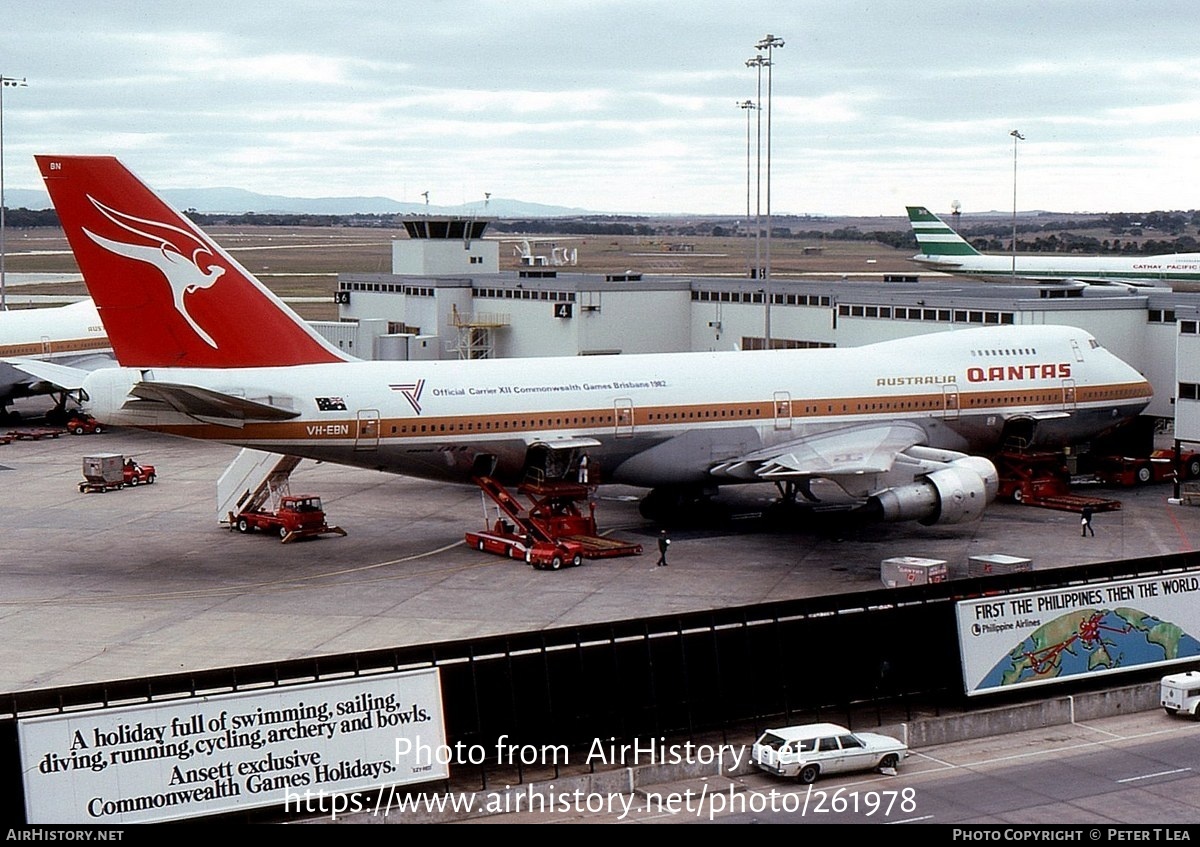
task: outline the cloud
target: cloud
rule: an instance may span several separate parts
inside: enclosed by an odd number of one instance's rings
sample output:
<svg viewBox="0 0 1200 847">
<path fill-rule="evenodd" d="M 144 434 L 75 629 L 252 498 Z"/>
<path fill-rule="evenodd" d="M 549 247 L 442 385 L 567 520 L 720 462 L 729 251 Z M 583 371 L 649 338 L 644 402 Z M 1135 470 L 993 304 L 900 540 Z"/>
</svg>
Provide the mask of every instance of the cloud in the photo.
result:
<svg viewBox="0 0 1200 847">
<path fill-rule="evenodd" d="M 28 78 L 28 88 L 4 90 L 6 184 L 14 188 L 39 188 L 33 154 L 51 152 L 116 154 L 155 188 L 233 186 L 263 193 L 303 196 L 385 195 L 408 201 L 425 189 L 451 203 L 480 192 L 602 212 L 736 214 L 745 204 L 747 113 L 736 104 L 759 99 L 759 74 L 744 64 L 767 32 L 785 39 L 761 80 L 763 106 L 770 99 L 772 208 L 792 213 L 898 215 L 906 202 L 947 208 L 953 198 L 967 211 L 1009 208 L 1012 201 L 1013 127 L 1027 135 L 1018 152 L 1019 203 L 1027 208 L 1117 210 L 1191 207 L 1200 164 L 1194 145 L 1200 68 L 1189 26 L 1191 4 L 1153 0 L 1130 8 L 1113 0 L 1016 0 L 998 5 L 929 0 L 921 4 L 820 0 L 793 6 L 758 0 L 732 6 L 712 0 L 530 0 L 520 4 L 475 0 L 387 6 L 355 0 L 333 4 L 296 0 L 282 8 L 224 0 L 189 5 L 65 0 L 6 8 L 3 74 Z"/>
</svg>

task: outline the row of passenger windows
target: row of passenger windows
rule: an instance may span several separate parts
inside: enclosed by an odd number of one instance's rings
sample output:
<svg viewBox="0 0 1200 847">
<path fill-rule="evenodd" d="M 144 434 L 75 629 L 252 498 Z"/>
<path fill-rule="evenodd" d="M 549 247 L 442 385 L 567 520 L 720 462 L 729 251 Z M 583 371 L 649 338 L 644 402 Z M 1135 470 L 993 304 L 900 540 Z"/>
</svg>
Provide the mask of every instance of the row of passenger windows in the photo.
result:
<svg viewBox="0 0 1200 847">
<path fill-rule="evenodd" d="M 392 434 L 470 432 L 483 431 L 523 430 L 533 428 L 542 428 L 558 426 L 588 426 L 613 425 L 614 415 L 589 415 L 553 418 L 509 419 L 444 423 L 417 423 L 391 426 Z"/>
<path fill-rule="evenodd" d="M 1016 348 L 1012 349 L 1006 348 L 1004 349 L 986 349 L 972 350 L 971 355 L 977 357 L 1004 356 L 1008 357 L 1022 355 L 1037 355 L 1036 348 Z"/>
<path fill-rule="evenodd" d="M 956 409 L 964 395 L 958 392 L 953 392 L 940 397 L 934 396 L 898 399 L 888 401 L 814 405 L 805 405 L 802 409 L 802 415 L 842 412 L 898 412 L 937 409 Z M 1074 399 L 1069 395 L 1065 397 L 1061 388 L 1021 395 L 1001 394 L 965 394 L 967 407 L 975 407 L 1008 404 L 1034 405 L 1039 404 L 1057 404 Z M 1142 396 L 1143 392 L 1136 387 L 1076 389 L 1075 395 L 1087 401 L 1126 399 Z"/>
<path fill-rule="evenodd" d="M 392 425 L 391 434 L 410 434 L 516 430 L 569 426 L 612 426 L 617 419 L 612 413 L 548 418 L 509 419 Z M 801 415 L 840 413 L 887 412 L 947 409 L 954 410 L 964 396 L 957 391 L 941 396 L 934 395 L 901 399 L 847 403 L 803 405 Z M 705 409 L 647 413 L 642 422 L 692 421 L 738 418 L 761 418 L 767 406 L 756 405 L 719 410 Z M 1061 390 L 1049 390 L 1022 395 L 1000 394 L 966 395 L 966 404 L 971 407 L 995 405 L 1002 403 L 1039 404 L 1057 404 L 1067 399 Z M 1079 389 L 1087 401 L 1141 397 L 1141 391 L 1136 387 Z M 1179 397 L 1185 399 L 1200 399 L 1200 389 L 1196 384 L 1179 383 Z M 632 423 L 628 415 L 622 415 L 619 423 L 626 426 Z M 785 404 L 777 407 L 781 416 L 788 416 Z"/>
<path fill-rule="evenodd" d="M 612 414 L 549 418 L 505 419 L 495 421 L 409 424 L 390 427 L 393 434 L 443 433 L 508 430 L 569 426 L 612 426 L 616 420 Z M 803 405 L 800 416 L 840 413 L 892 412 L 947 409 L 954 410 L 964 396 L 957 392 L 941 396 L 927 396 L 885 401 Z M 642 423 L 711 420 L 738 418 L 762 418 L 765 409 L 761 405 L 717 410 L 710 409 L 647 413 Z M 972 407 L 996 405 L 1001 403 L 1040 404 L 1058 404 L 1066 399 L 1060 389 L 1014 396 L 1009 394 L 966 395 L 966 404 Z M 1137 388 L 1086 389 L 1087 400 L 1119 399 L 1141 396 Z M 1180 397 L 1187 399 L 1200 399 L 1196 385 L 1180 383 Z M 632 422 L 624 416 L 620 423 L 627 426 Z M 787 415 L 787 409 L 780 406 L 781 417 Z"/>
<path fill-rule="evenodd" d="M 536 428 L 571 426 L 612 426 L 614 422 L 627 426 L 633 423 L 628 415 L 622 415 L 618 422 L 613 414 L 603 414 L 548 418 L 508 419 L 477 421 L 463 421 L 447 423 L 420 423 L 393 425 L 391 429 L 392 434 L 406 434 L 520 430 Z M 744 417 L 762 417 L 762 407 L 751 406 L 732 409 L 713 410 L 709 409 L 666 412 L 649 412 L 643 421 L 686 421 L 724 419 Z"/>
<path fill-rule="evenodd" d="M 741 417 L 761 417 L 763 411 L 758 407 L 745 407 L 734 410 L 721 409 L 719 414 L 715 411 L 684 411 L 653 413 L 647 414 L 647 421 L 659 421 L 694 420 Z"/>
</svg>

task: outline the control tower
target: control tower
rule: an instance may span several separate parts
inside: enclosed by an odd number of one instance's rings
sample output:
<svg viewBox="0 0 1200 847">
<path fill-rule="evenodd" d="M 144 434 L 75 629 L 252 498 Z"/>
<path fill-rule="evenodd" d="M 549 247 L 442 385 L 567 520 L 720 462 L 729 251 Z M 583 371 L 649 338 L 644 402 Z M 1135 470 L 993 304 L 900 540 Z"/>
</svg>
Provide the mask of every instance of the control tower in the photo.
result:
<svg viewBox="0 0 1200 847">
<path fill-rule="evenodd" d="M 409 238 L 393 240 L 393 274 L 413 276 L 432 276 L 493 274 L 499 272 L 499 242 L 483 240 L 484 232 L 494 218 L 450 216 L 413 216 L 402 221 Z"/>
</svg>

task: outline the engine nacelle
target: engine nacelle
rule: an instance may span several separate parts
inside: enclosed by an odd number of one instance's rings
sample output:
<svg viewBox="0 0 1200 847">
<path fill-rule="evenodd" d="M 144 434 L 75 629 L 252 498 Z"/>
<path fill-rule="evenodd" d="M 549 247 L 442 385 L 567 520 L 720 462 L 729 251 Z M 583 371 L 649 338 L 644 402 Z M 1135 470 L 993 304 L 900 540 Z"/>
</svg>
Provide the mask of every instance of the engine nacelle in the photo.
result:
<svg viewBox="0 0 1200 847">
<path fill-rule="evenodd" d="M 994 500 L 998 489 L 998 475 L 994 466 L 989 460 L 981 457 L 964 457 L 943 468 L 926 475 L 923 480 L 885 490 L 871 498 L 871 507 L 877 510 L 884 521 L 915 520 L 926 526 L 940 523 L 958 523 L 979 518 L 988 504 Z"/>
</svg>

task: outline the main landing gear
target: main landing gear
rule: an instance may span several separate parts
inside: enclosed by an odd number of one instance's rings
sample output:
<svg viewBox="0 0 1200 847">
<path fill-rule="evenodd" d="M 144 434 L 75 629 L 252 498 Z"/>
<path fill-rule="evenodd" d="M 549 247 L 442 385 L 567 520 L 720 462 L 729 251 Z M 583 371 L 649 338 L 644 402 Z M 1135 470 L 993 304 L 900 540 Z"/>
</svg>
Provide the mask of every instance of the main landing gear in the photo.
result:
<svg viewBox="0 0 1200 847">
<path fill-rule="evenodd" d="M 730 517 L 727 507 L 713 500 L 716 493 L 716 488 L 697 486 L 666 486 L 653 489 L 639 503 L 639 512 L 646 519 L 659 523 L 677 525 L 701 525 L 726 520 Z"/>
</svg>

